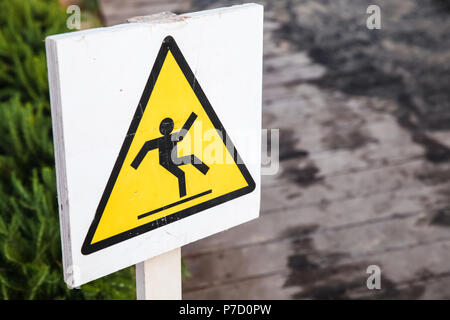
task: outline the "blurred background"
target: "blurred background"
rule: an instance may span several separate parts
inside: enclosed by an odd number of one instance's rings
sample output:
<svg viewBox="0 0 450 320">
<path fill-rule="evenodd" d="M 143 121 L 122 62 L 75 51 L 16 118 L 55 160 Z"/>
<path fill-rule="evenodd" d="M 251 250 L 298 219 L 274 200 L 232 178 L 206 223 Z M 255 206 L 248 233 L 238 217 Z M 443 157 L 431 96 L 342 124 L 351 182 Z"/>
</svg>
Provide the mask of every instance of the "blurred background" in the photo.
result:
<svg viewBox="0 0 450 320">
<path fill-rule="evenodd" d="M 403 0 L 387 1 L 365 0 L 268 0 L 255 2 L 265 5 L 263 103 L 263 128 L 280 129 L 280 171 L 275 175 L 262 177 L 261 217 L 256 220 L 183 247 L 183 298 L 191 299 L 450 299 L 450 32 L 450 2 L 443 0 Z M 68 290 L 63 283 L 46 65 L 43 39 L 46 35 L 68 32 L 66 7 L 76 3 L 81 9 L 81 28 L 88 28 L 125 23 L 127 18 L 169 11 L 181 13 L 239 4 L 244 1 L 184 0 L 78 0 L 0 0 L 0 298 L 7 299 L 135 299 L 134 266 L 83 286 L 78 290 Z M 367 288 L 367 267 L 377 265 L 381 273 L 381 290 Z M 369 29 L 366 25 L 369 5 L 380 6 L 381 29 Z"/>
</svg>

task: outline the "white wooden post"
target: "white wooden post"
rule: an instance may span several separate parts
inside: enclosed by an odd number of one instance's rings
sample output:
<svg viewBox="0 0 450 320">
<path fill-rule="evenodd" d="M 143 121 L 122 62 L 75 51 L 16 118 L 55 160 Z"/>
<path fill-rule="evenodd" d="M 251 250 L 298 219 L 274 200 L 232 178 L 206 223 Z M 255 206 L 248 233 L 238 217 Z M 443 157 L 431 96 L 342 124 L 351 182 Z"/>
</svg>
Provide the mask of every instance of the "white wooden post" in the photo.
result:
<svg viewBox="0 0 450 320">
<path fill-rule="evenodd" d="M 181 247 L 173 250 L 147 260 L 140 263 L 136 264 L 136 284 L 137 300 L 181 300 L 182 294 L 182 289 L 181 285 L 182 281 L 181 268 Z"/>
</svg>

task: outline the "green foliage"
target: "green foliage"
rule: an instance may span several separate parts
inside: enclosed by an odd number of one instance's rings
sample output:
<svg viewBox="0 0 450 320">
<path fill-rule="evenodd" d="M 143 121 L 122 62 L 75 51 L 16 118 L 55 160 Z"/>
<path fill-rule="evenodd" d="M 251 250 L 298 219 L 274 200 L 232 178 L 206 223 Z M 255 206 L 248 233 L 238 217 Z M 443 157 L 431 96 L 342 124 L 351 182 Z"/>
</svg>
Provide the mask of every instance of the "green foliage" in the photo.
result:
<svg viewBox="0 0 450 320">
<path fill-rule="evenodd" d="M 47 75 L 44 40 L 47 35 L 66 32 L 66 15 L 56 1 L 42 0 L 0 0 L 0 299 L 131 299 L 135 297 L 134 276 L 134 268 L 129 268 L 85 285 L 79 290 L 69 290 L 63 281 L 58 212 L 57 208 L 53 148 L 48 93 Z"/>
<path fill-rule="evenodd" d="M 82 8 L 87 10 L 88 12 L 97 13 L 99 10 L 99 5 L 97 0 L 82 0 L 81 3 Z"/>
<path fill-rule="evenodd" d="M 1 0 L 0 6 L 0 99 L 5 100 L 13 96 L 16 92 L 20 92 L 22 98 L 27 101 L 46 100 L 48 95 L 48 89 L 46 73 L 45 54 L 43 41 L 47 35 L 58 33 L 65 30 L 65 16 L 55 1 L 30 0 L 26 1 L 22 0 Z"/>
<path fill-rule="evenodd" d="M 182 280 L 184 281 L 186 279 L 191 277 L 192 276 L 183 258 L 182 260 Z"/>
</svg>

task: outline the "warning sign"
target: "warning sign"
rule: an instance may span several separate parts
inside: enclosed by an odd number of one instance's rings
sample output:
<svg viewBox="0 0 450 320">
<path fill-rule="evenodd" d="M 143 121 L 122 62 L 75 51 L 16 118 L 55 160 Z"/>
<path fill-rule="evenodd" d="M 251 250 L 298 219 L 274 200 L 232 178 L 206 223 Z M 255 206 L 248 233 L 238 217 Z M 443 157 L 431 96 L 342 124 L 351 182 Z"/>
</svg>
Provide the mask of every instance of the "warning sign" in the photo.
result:
<svg viewBox="0 0 450 320">
<path fill-rule="evenodd" d="M 81 250 L 83 254 L 89 254 L 141 234 L 249 193 L 255 189 L 255 183 L 189 66 L 173 38 L 169 36 L 164 39 L 132 121 L 100 201 L 92 223 L 86 237 Z"/>
</svg>

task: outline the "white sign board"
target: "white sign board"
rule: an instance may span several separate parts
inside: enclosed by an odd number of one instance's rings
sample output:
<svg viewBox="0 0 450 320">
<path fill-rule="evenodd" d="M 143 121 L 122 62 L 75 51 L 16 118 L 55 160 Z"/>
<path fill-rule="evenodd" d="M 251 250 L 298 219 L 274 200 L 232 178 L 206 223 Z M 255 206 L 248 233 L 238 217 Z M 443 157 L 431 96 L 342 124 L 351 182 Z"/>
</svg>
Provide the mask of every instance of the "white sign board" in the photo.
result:
<svg viewBox="0 0 450 320">
<path fill-rule="evenodd" d="M 134 23 L 51 36 L 46 39 L 48 62 L 64 266 L 66 284 L 74 287 L 258 217 L 260 198 L 262 55 L 263 7 L 254 3 L 239 6 L 155 19 L 134 19 Z"/>
</svg>

